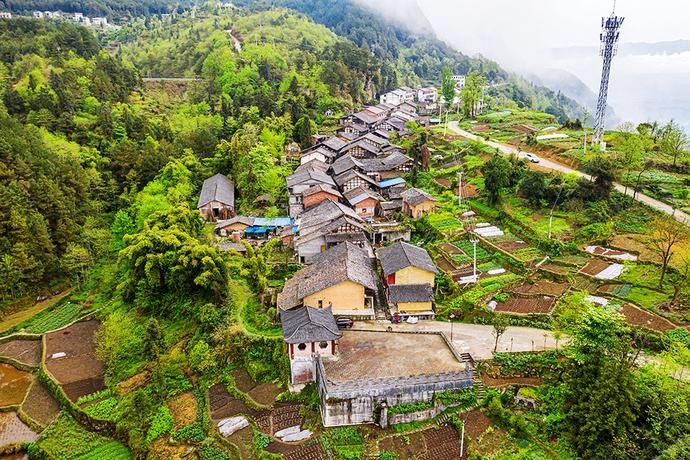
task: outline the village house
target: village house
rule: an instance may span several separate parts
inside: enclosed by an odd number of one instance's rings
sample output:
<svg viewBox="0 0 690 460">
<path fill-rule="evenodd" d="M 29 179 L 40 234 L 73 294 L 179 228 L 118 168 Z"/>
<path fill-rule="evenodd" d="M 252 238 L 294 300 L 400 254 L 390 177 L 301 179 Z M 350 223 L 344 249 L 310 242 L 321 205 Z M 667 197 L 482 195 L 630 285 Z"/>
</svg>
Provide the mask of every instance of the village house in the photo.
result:
<svg viewBox="0 0 690 460">
<path fill-rule="evenodd" d="M 397 315 L 403 320 L 411 316 L 421 319 L 433 319 L 435 315 L 433 307 L 434 296 L 432 287 L 427 284 L 416 284 L 402 285 L 392 285 L 387 287 L 387 298 L 390 308 L 391 315 Z"/>
<path fill-rule="evenodd" d="M 281 312 L 304 306 L 319 308 L 331 307 L 335 316 L 345 316 L 357 319 L 371 319 L 375 318 L 374 304 L 377 288 L 376 277 L 369 247 L 363 248 L 356 244 L 348 242 L 343 242 L 313 257 L 311 265 L 298 271 L 286 283 L 277 300 L 277 305 Z"/>
<path fill-rule="evenodd" d="M 360 186 L 345 193 L 345 197 L 350 205 L 351 205 L 357 214 L 363 219 L 372 218 L 377 215 L 379 204 L 382 200 L 382 197 L 376 193 L 364 187 Z"/>
<path fill-rule="evenodd" d="M 289 195 L 289 215 L 294 218 L 298 216 L 304 211 L 303 198 L 303 192 L 316 185 L 325 185 L 334 187 L 335 183 L 331 177 L 323 170 L 319 168 L 312 169 L 304 169 L 296 172 L 292 175 L 286 178 Z M 315 165 L 322 163 L 317 160 L 313 160 L 308 164 Z"/>
<path fill-rule="evenodd" d="M 412 218 L 419 218 L 426 214 L 435 210 L 437 199 L 426 192 L 416 188 L 410 188 L 401 193 L 402 203 L 402 212 Z"/>
<path fill-rule="evenodd" d="M 357 215 L 353 209 L 343 204 L 329 200 L 325 200 L 316 206 L 304 212 L 297 221 L 298 231 L 294 239 L 294 246 L 300 263 L 310 263 L 314 257 L 341 242 L 345 241 L 354 242 L 358 244 L 368 244 L 366 237 L 366 227 L 364 221 Z"/>
<path fill-rule="evenodd" d="M 5 19 L 12 19 L 12 14 L 11 12 L 3 11 L 1 12 L 0 13 L 0 18 Z"/>
<path fill-rule="evenodd" d="M 222 174 L 217 174 L 207 179 L 203 183 L 197 206 L 197 208 L 207 222 L 214 222 L 218 220 L 227 219 L 231 217 L 235 214 L 234 187 L 234 183 Z"/>
<path fill-rule="evenodd" d="M 331 308 L 327 307 L 321 309 L 304 306 L 291 310 L 281 311 L 280 318 L 282 326 L 283 338 L 290 361 L 291 375 L 291 385 L 301 385 L 314 381 L 314 356 L 318 355 L 326 357 L 337 354 L 338 341 L 341 336 Z"/>
<path fill-rule="evenodd" d="M 384 277 L 385 286 L 400 285 L 416 285 L 425 284 L 429 285 L 433 288 L 435 284 L 435 277 L 438 271 L 433 261 L 426 250 L 418 246 L 403 242 L 399 242 L 389 246 L 378 250 L 377 255 Z"/>
<path fill-rule="evenodd" d="M 387 104 L 395 106 L 399 106 L 405 102 L 413 101 L 415 94 L 413 89 L 405 87 L 402 87 L 389 92 L 385 93 L 380 96 L 380 104 Z"/>
<path fill-rule="evenodd" d="M 371 189 L 377 189 L 377 181 L 355 169 L 351 169 L 334 177 L 335 182 L 343 193 L 347 192 L 349 190 L 359 187 L 363 187 Z"/>
<path fill-rule="evenodd" d="M 319 184 L 311 187 L 302 193 L 303 201 L 303 206 L 305 210 L 309 209 L 317 205 L 326 200 L 337 202 L 343 197 L 341 193 L 332 187 L 324 184 Z"/>
<path fill-rule="evenodd" d="M 425 103 L 434 103 L 437 101 L 438 93 L 437 89 L 433 87 L 426 87 L 418 89 L 417 94 L 417 101 Z"/>
<path fill-rule="evenodd" d="M 338 153 L 331 150 L 323 146 L 319 146 L 313 149 L 305 150 L 302 154 L 300 158 L 300 163 L 303 164 L 307 163 L 313 160 L 318 160 L 324 163 L 329 164 L 333 162 L 338 155 Z"/>
<path fill-rule="evenodd" d="M 393 421 L 400 423 L 401 417 L 389 412 L 389 408 L 403 404 L 433 401 L 437 393 L 473 387 L 474 370 L 471 364 L 464 361 L 442 333 L 416 333 L 365 331 L 344 331 L 338 342 L 335 355 L 329 356 L 314 354 L 315 373 L 314 378 L 321 402 L 322 423 L 326 427 L 341 426 L 366 423 L 375 423 L 385 428 Z M 437 413 L 427 413 L 426 419 L 432 417 Z"/>
<path fill-rule="evenodd" d="M 236 216 L 229 219 L 219 220 L 216 224 L 214 230 L 217 235 L 224 237 L 229 236 L 236 232 L 241 234 L 241 233 L 254 224 L 254 217 Z"/>
</svg>

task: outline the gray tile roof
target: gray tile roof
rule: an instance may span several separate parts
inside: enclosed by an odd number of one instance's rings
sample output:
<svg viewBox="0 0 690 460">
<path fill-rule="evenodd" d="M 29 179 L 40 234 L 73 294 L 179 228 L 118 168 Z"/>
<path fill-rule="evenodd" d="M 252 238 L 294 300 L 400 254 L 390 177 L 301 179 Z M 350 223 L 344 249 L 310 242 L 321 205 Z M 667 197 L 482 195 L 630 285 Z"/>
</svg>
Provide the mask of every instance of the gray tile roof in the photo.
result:
<svg viewBox="0 0 690 460">
<path fill-rule="evenodd" d="M 326 172 L 330 166 L 328 164 L 321 161 L 317 159 L 314 159 L 302 164 L 296 168 L 292 175 L 309 171 L 317 171 Z"/>
<path fill-rule="evenodd" d="M 212 201 L 217 201 L 229 206 L 234 207 L 234 183 L 228 179 L 224 174 L 217 174 L 203 181 L 203 184 L 197 206 L 198 208 L 203 206 Z"/>
<path fill-rule="evenodd" d="M 430 285 L 426 284 L 422 284 L 400 285 L 396 284 L 388 287 L 388 298 L 389 302 L 394 304 L 416 302 L 433 302 L 434 298 L 433 291 Z"/>
<path fill-rule="evenodd" d="M 390 246 L 378 250 L 377 253 L 384 275 L 387 276 L 409 266 L 413 266 L 433 273 L 439 273 L 431 258 L 426 250 L 417 246 L 403 242 L 397 242 Z"/>
<path fill-rule="evenodd" d="M 286 179 L 288 187 L 292 187 L 309 181 L 314 181 L 330 185 L 335 185 L 332 178 L 324 172 L 319 170 L 308 170 L 306 171 L 302 171 L 287 177 Z"/>
<path fill-rule="evenodd" d="M 424 191 L 416 188 L 410 188 L 401 193 L 401 197 L 405 203 L 406 202 L 411 205 L 415 206 L 425 202 L 426 201 L 437 201 L 437 199 L 431 195 Z"/>
<path fill-rule="evenodd" d="M 397 151 L 392 151 L 394 152 L 384 158 L 366 159 L 360 160 L 360 168 L 366 172 L 375 172 L 392 171 L 401 166 L 407 163 L 411 163 L 413 159 Z"/>
<path fill-rule="evenodd" d="M 339 175 L 356 167 L 361 168 L 362 166 L 362 162 L 354 157 L 350 154 L 345 154 L 333 162 L 331 169 L 334 175 Z"/>
<path fill-rule="evenodd" d="M 282 311 L 280 316 L 283 332 L 283 338 L 286 343 L 294 344 L 325 341 L 337 340 L 342 336 L 338 329 L 336 321 L 330 307 L 319 309 L 304 306 L 298 309 Z"/>
<path fill-rule="evenodd" d="M 301 306 L 304 298 L 310 295 L 349 280 L 372 290 L 376 290 L 377 286 L 374 268 L 367 250 L 349 242 L 344 242 L 314 257 L 312 265 L 297 271 L 291 279 L 286 282 L 282 292 L 278 295 L 277 304 L 280 309 L 287 310 Z"/>
<path fill-rule="evenodd" d="M 334 136 L 333 137 L 329 137 L 329 138 L 322 142 L 322 144 L 328 148 L 337 152 L 341 149 L 346 145 L 346 141 L 343 140 L 338 137 Z"/>
<path fill-rule="evenodd" d="M 340 187 L 342 187 L 349 181 L 356 177 L 360 178 L 374 187 L 377 187 L 377 182 L 368 176 L 356 170 L 352 169 L 339 175 L 334 178 L 335 183 Z"/>
</svg>

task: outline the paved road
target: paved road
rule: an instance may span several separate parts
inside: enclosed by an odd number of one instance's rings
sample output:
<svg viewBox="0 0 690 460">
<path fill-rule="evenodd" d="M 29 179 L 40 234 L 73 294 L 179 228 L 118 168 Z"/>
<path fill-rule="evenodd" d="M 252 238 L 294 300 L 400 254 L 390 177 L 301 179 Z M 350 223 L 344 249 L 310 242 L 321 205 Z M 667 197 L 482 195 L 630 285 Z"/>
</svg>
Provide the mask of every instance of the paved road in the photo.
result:
<svg viewBox="0 0 690 460">
<path fill-rule="evenodd" d="M 452 342 L 458 352 L 463 353 L 470 353 L 473 358 L 480 360 L 492 358 L 495 339 L 492 326 L 458 323 L 452 323 Z M 564 344 L 566 340 L 562 339 L 557 343 L 552 332 L 540 329 L 523 327 L 509 327 L 505 333 L 501 336 L 498 347 L 498 351 L 505 352 L 542 351 L 556 348 Z M 439 321 L 421 321 L 415 325 L 405 324 L 392 324 L 387 321 L 357 321 L 355 324 L 357 329 L 376 330 L 385 331 L 389 326 L 395 331 L 416 331 L 443 332 L 449 339 L 451 336 L 451 323 Z"/>
<path fill-rule="evenodd" d="M 526 158 L 526 154 L 531 152 L 520 151 L 512 146 L 485 139 L 460 128 L 457 121 L 451 121 L 448 125 L 449 129 L 457 134 L 472 140 L 475 140 L 497 149 L 504 154 L 513 154 L 517 155 L 521 158 Z M 643 203 L 657 210 L 673 216 L 680 222 L 690 226 L 690 215 L 679 210 L 675 210 L 667 204 L 641 193 L 637 193 L 633 198 L 637 201 Z M 539 166 L 543 168 L 552 170 L 563 173 L 572 173 L 590 180 L 591 176 L 557 162 L 544 158 L 540 158 Z M 618 192 L 626 194 L 631 197 L 635 194 L 631 187 L 627 189 L 622 185 L 614 182 L 614 187 Z"/>
</svg>

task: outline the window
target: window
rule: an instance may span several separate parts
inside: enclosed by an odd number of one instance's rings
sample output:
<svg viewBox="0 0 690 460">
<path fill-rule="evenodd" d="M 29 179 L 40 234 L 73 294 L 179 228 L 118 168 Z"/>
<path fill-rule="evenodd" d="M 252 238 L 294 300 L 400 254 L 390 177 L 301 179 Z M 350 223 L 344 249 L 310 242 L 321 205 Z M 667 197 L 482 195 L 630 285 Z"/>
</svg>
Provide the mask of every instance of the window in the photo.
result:
<svg viewBox="0 0 690 460">
<path fill-rule="evenodd" d="M 323 308 L 323 300 L 318 300 L 318 308 Z"/>
<path fill-rule="evenodd" d="M 328 346 L 329 345 L 328 342 L 324 341 L 321 341 L 319 344 L 319 348 L 324 349 L 326 349 Z"/>
<path fill-rule="evenodd" d="M 306 344 L 304 343 L 300 343 L 297 348 L 301 351 L 304 351 L 306 348 Z"/>
</svg>

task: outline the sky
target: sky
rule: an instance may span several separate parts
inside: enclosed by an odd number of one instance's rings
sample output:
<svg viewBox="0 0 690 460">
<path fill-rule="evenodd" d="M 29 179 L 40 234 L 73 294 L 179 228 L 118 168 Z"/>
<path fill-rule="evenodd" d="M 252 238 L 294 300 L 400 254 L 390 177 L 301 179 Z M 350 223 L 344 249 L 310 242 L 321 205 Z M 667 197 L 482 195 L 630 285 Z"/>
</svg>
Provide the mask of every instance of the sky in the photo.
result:
<svg viewBox="0 0 690 460">
<path fill-rule="evenodd" d="M 594 48 L 591 56 L 575 58 L 555 58 L 549 51 L 555 48 L 589 46 L 598 48 L 602 16 L 607 16 L 612 12 L 613 0 L 358 0 L 384 13 L 394 11 L 400 17 L 414 17 L 414 13 L 404 15 L 399 11 L 415 1 L 433 27 L 437 36 L 465 54 L 473 55 L 479 53 L 497 62 L 505 68 L 523 74 L 537 74 L 544 69 L 560 69 L 575 75 L 587 85 L 594 93 L 598 92 L 601 73 L 601 59 Z M 656 119 L 664 121 L 674 117 L 690 130 L 690 52 L 666 56 L 619 56 L 615 58 L 612 69 L 609 102 L 622 120 L 638 122 Z M 621 31 L 621 43 L 650 43 L 679 40 L 690 40 L 690 0 L 617 0 L 616 13 L 626 18 Z"/>
</svg>

